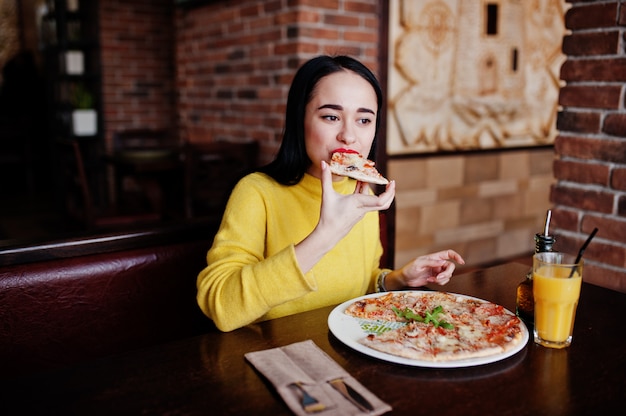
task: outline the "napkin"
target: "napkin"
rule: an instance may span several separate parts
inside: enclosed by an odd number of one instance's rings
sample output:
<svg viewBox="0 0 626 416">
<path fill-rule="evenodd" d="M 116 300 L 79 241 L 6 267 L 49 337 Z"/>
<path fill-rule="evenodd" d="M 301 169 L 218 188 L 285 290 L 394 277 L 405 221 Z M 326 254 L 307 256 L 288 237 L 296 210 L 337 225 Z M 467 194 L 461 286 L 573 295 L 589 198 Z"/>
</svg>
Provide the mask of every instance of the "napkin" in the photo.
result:
<svg viewBox="0 0 626 416">
<path fill-rule="evenodd" d="M 322 416 L 341 415 L 378 415 L 383 414 L 391 410 L 391 406 L 381 400 L 361 384 L 322 350 L 312 340 L 308 340 L 281 347 L 258 351 L 245 354 L 245 358 L 274 385 L 280 395 L 292 411 L 297 415 L 318 415 Z M 329 381 L 340 379 L 347 385 L 351 387 L 370 403 L 374 407 L 372 411 L 360 409 L 332 386 Z M 313 413 L 305 411 L 302 400 L 304 394 L 300 388 L 320 403 L 324 408 Z M 292 383 L 299 383 L 299 387 Z"/>
</svg>

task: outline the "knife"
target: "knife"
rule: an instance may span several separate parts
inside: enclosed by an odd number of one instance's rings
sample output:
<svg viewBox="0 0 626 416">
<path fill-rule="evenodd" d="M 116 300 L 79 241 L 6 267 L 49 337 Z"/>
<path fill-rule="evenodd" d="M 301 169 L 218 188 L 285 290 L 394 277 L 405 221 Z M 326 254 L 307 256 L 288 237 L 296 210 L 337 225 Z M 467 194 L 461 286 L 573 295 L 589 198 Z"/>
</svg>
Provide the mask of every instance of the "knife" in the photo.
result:
<svg viewBox="0 0 626 416">
<path fill-rule="evenodd" d="M 339 392 L 347 399 L 361 410 L 365 412 L 374 410 L 374 407 L 358 392 L 348 384 L 347 384 L 340 378 L 337 379 L 331 380 L 330 379 L 329 384 Z"/>
</svg>

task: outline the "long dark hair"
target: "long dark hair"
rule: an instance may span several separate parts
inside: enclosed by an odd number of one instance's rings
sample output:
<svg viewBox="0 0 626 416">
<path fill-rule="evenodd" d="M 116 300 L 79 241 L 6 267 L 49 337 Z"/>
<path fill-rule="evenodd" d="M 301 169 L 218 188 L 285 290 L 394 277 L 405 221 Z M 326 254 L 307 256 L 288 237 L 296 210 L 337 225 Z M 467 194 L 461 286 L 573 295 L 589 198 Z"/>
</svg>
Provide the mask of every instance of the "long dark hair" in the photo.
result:
<svg viewBox="0 0 626 416">
<path fill-rule="evenodd" d="M 282 142 L 276 157 L 271 163 L 259 169 L 259 171 L 267 174 L 280 183 L 286 185 L 294 185 L 300 182 L 312 162 L 306 153 L 304 131 L 304 122 L 306 106 L 310 100 L 312 92 L 321 79 L 333 73 L 345 70 L 351 71 L 359 75 L 371 84 L 376 94 L 378 107 L 374 140 L 368 158 L 375 161 L 376 147 L 383 99 L 382 92 L 379 82 L 372 72 L 364 65 L 355 59 L 347 56 L 328 56 L 324 55 L 313 58 L 301 66 L 295 75 L 289 91 L 286 109 L 284 130 Z"/>
</svg>

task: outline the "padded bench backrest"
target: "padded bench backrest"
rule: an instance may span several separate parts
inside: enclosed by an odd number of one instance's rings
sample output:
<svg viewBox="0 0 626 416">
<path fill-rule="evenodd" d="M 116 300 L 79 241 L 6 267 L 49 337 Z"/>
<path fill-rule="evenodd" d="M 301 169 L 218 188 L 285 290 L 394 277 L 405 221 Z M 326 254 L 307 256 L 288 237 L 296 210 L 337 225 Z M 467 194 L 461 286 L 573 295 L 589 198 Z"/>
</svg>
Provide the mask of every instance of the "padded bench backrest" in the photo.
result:
<svg viewBox="0 0 626 416">
<path fill-rule="evenodd" d="M 213 329 L 212 324 L 198 308 L 195 299 L 197 274 L 204 266 L 210 240 L 180 242 L 175 244 L 17 265 L 0 268 L 0 378 L 57 368 L 92 359 L 200 333 Z"/>
</svg>

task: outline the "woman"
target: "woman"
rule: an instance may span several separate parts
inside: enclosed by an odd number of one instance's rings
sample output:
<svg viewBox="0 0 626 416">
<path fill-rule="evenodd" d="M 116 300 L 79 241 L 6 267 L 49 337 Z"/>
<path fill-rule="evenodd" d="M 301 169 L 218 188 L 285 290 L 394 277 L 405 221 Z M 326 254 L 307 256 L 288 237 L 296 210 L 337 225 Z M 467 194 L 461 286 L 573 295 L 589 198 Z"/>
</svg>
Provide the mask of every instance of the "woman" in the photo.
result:
<svg viewBox="0 0 626 416">
<path fill-rule="evenodd" d="M 360 62 L 345 56 L 319 56 L 307 62 L 297 71 L 289 91 L 283 140 L 276 159 L 268 165 L 245 177 L 235 186 L 224 213 L 222 223 L 207 257 L 208 266 L 199 274 L 197 300 L 200 307 L 221 331 L 229 331 L 256 321 L 270 319 L 342 302 L 375 290 L 389 290 L 420 286 L 429 282 L 448 283 L 455 268 L 454 262 L 465 263 L 460 255 L 451 250 L 420 257 L 398 270 L 383 270 L 379 268 L 382 247 L 379 234 L 378 211 L 389 208 L 395 195 L 395 182 L 391 181 L 380 195 L 374 195 L 367 184 L 331 174 L 327 163 L 336 148 L 349 148 L 373 159 L 382 103 L 382 91 L 374 75 Z"/>
</svg>

